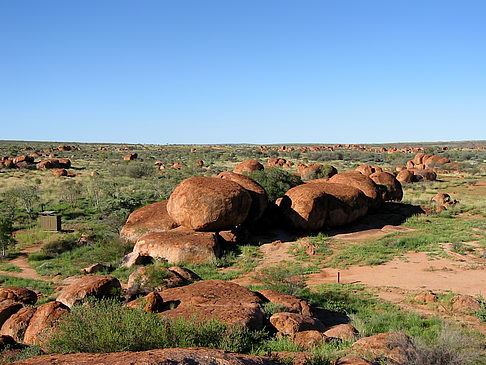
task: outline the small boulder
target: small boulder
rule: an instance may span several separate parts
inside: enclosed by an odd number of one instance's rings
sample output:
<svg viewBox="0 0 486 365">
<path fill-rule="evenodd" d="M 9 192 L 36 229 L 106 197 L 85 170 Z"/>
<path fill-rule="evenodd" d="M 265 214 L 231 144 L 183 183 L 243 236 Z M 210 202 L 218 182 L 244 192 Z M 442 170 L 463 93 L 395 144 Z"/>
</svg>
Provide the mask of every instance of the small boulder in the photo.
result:
<svg viewBox="0 0 486 365">
<path fill-rule="evenodd" d="M 414 299 L 417 302 L 428 304 L 429 303 L 433 303 L 437 302 L 438 299 L 436 294 L 430 291 L 425 291 L 415 296 Z"/>
<path fill-rule="evenodd" d="M 337 338 L 343 340 L 350 341 L 355 340 L 359 333 L 358 332 L 356 328 L 350 324 L 341 324 L 334 326 L 324 332 L 324 334 L 328 337 L 333 338 Z"/>
<path fill-rule="evenodd" d="M 63 304 L 57 301 L 52 301 L 38 307 L 36 311 L 33 315 L 25 332 L 23 342 L 24 344 L 31 345 L 37 344 L 43 346 L 49 338 L 52 331 L 57 325 L 60 318 L 68 313 L 69 313 L 69 308 Z"/>
<path fill-rule="evenodd" d="M 35 308 L 31 307 L 25 307 L 20 309 L 8 319 L 5 321 L 1 327 L 0 334 L 5 335 L 11 336 L 14 340 L 18 342 L 22 342 L 26 330 L 30 321 L 36 310 Z"/>
<path fill-rule="evenodd" d="M 406 351 L 414 348 L 413 342 L 411 340 L 408 336 L 402 333 L 381 333 L 376 335 L 361 338 L 353 344 L 351 348 L 360 354 L 366 355 L 370 354 L 377 358 L 384 357 L 399 363 L 403 363 L 404 359 L 406 359 Z"/>
<path fill-rule="evenodd" d="M 368 176 L 378 185 L 384 185 L 387 189 L 383 192 L 382 199 L 385 201 L 401 201 L 403 196 L 403 192 L 401 184 L 396 178 L 395 176 L 389 173 L 385 172 L 376 172 Z"/>
<path fill-rule="evenodd" d="M 401 184 L 406 183 L 412 183 L 414 180 L 414 172 L 408 169 L 404 169 L 404 170 L 399 171 L 396 177 L 396 178 Z"/>
<path fill-rule="evenodd" d="M 143 294 L 147 294 L 155 290 L 161 290 L 184 285 L 188 283 L 185 279 L 176 273 L 160 266 L 147 266 L 138 268 L 129 275 L 127 286 L 127 291 L 129 295 Z"/>
<path fill-rule="evenodd" d="M 445 193 L 438 193 L 433 197 L 431 198 L 431 202 L 436 202 L 440 204 L 448 203 L 451 202 L 451 198 L 449 194 Z"/>
<path fill-rule="evenodd" d="M 153 259 L 149 256 L 143 256 L 138 252 L 131 252 L 124 256 L 121 261 L 120 265 L 129 268 L 135 265 L 145 265 L 149 264 L 153 262 Z"/>
<path fill-rule="evenodd" d="M 138 308 L 142 309 L 147 312 L 152 313 L 157 313 L 161 312 L 165 309 L 163 300 L 161 296 L 156 292 L 152 292 L 144 297 L 138 298 L 134 300 L 127 303 L 126 306 L 132 308 Z"/>
<path fill-rule="evenodd" d="M 31 290 L 25 288 L 19 287 L 15 287 L 6 287 L 0 288 L 0 302 L 5 300 L 9 300 L 32 305 L 36 303 L 37 299 L 37 294 Z"/>
<path fill-rule="evenodd" d="M 318 331 L 313 330 L 304 331 L 298 332 L 290 336 L 290 340 L 297 345 L 306 350 L 310 350 L 328 340 L 328 337 L 324 334 Z"/>
<path fill-rule="evenodd" d="M 258 292 L 271 303 L 281 306 L 283 310 L 300 314 L 307 316 L 312 316 L 311 308 L 307 302 L 294 296 L 277 292 L 273 290 L 262 290 Z"/>
<path fill-rule="evenodd" d="M 109 276 L 98 276 L 94 275 L 80 278 L 74 281 L 69 285 L 61 290 L 56 300 L 70 308 L 74 305 L 82 302 L 85 298 L 90 297 L 100 298 L 116 296 L 120 294 L 121 288 L 121 284 L 115 277 Z"/>
<path fill-rule="evenodd" d="M 217 234 L 213 232 L 199 232 L 180 227 L 179 228 L 164 232 L 156 232 L 145 234 L 138 239 L 134 247 L 133 252 L 146 256 L 163 259 L 171 263 L 189 262 L 198 264 L 203 262 L 207 262 L 212 260 L 220 255 L 220 245 L 218 239 Z"/>
<path fill-rule="evenodd" d="M 86 274 L 91 274 L 103 272 L 107 272 L 112 270 L 113 269 L 111 264 L 106 264 L 96 263 L 85 268 L 81 269 L 81 273 Z"/>
<path fill-rule="evenodd" d="M 314 330 L 322 332 L 325 331 L 325 326 L 319 320 L 309 316 L 306 316 L 296 313 L 281 312 L 273 314 L 270 318 L 271 323 L 280 333 L 288 335 L 292 335 L 298 332 L 305 331 Z"/>
<path fill-rule="evenodd" d="M 254 171 L 262 170 L 265 168 L 264 167 L 261 163 L 256 160 L 248 159 L 250 160 L 245 160 L 241 162 L 234 168 L 233 172 L 238 174 L 249 173 L 253 172 Z"/>
<path fill-rule="evenodd" d="M 177 266 L 173 266 L 168 268 L 168 270 L 173 272 L 177 274 L 183 278 L 188 282 L 193 282 L 197 281 L 202 280 L 198 275 L 191 270 L 188 269 L 183 267 Z"/>
<path fill-rule="evenodd" d="M 53 171 L 53 175 L 57 177 L 67 176 L 68 175 L 68 171 L 64 169 L 54 169 Z"/>
<path fill-rule="evenodd" d="M 481 310 L 481 305 L 479 301 L 473 297 L 468 295 L 457 295 L 451 299 L 452 309 L 455 312 L 470 314 Z"/>
</svg>

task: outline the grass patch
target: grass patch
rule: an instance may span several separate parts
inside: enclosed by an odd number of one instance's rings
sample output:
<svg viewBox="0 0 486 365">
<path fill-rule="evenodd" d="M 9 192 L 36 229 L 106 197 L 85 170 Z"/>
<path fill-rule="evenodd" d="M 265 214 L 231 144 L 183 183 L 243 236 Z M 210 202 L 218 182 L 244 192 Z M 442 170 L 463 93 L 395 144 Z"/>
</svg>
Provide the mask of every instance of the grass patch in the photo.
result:
<svg viewBox="0 0 486 365">
<path fill-rule="evenodd" d="M 18 273 L 22 271 L 21 269 L 14 265 L 7 262 L 0 262 L 0 271 L 14 272 Z"/>
<path fill-rule="evenodd" d="M 23 287 L 28 289 L 40 291 L 46 298 L 51 296 L 54 292 L 55 287 L 52 283 L 42 280 L 30 279 L 18 278 L 5 275 L 0 275 L 0 283 L 2 287 L 13 286 Z"/>
</svg>

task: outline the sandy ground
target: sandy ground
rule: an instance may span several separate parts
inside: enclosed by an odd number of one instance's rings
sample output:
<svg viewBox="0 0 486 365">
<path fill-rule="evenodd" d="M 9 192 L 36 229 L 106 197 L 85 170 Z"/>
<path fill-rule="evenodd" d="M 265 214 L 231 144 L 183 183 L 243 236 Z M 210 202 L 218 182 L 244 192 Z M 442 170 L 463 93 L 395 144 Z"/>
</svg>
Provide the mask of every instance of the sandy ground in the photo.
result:
<svg viewBox="0 0 486 365">
<path fill-rule="evenodd" d="M 29 265 L 28 260 L 28 255 L 31 253 L 36 252 L 42 247 L 43 243 L 40 243 L 20 251 L 18 255 L 14 259 L 8 260 L 8 263 L 12 264 L 16 266 L 22 270 L 20 273 L 14 272 L 0 271 L 0 275 L 7 275 L 13 277 L 29 279 L 46 280 L 52 280 L 41 276 Z"/>
<path fill-rule="evenodd" d="M 327 268 L 316 274 L 309 275 L 308 284 L 314 285 L 337 282 L 338 271 L 342 283 L 361 283 L 373 287 L 392 287 L 416 291 L 429 290 L 443 292 L 449 290 L 461 294 L 486 296 L 486 263 L 473 259 L 465 261 L 455 258 L 431 258 L 426 252 L 407 253 L 401 260 L 397 258 L 385 264 L 376 266 L 354 266 L 344 269 L 337 269 Z"/>
</svg>

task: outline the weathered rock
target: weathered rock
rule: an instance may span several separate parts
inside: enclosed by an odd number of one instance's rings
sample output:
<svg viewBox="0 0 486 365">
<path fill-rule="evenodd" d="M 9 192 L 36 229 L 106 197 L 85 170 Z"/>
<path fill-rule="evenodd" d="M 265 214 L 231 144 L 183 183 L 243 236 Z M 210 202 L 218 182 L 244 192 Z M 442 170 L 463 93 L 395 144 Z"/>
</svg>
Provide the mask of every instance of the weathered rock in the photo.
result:
<svg viewBox="0 0 486 365">
<path fill-rule="evenodd" d="M 259 184 L 252 179 L 244 175 L 239 174 L 232 172 L 227 171 L 220 173 L 217 177 L 235 182 L 247 190 L 250 195 L 252 199 L 251 207 L 247 217 L 247 221 L 255 221 L 259 219 L 263 214 L 267 208 L 269 203 L 268 196 L 264 188 Z"/>
<path fill-rule="evenodd" d="M 369 361 L 363 358 L 355 356 L 346 356 L 340 358 L 336 360 L 335 365 L 378 365 L 377 363 Z"/>
<path fill-rule="evenodd" d="M 198 232 L 181 227 L 165 232 L 157 232 L 145 234 L 138 239 L 134 247 L 133 252 L 138 253 L 143 256 L 148 256 L 163 259 L 171 263 L 189 262 L 198 264 L 204 262 L 210 261 L 220 255 L 220 245 L 218 239 L 217 234 L 213 232 Z"/>
<path fill-rule="evenodd" d="M 235 226 L 244 222 L 248 215 L 252 203 L 252 199 L 248 191 L 238 184 L 230 180 L 208 177 L 192 177 L 181 182 L 176 188 L 170 197 L 167 207 L 168 213 L 176 223 L 190 229 L 209 231 L 213 230 L 216 231 Z"/>
<path fill-rule="evenodd" d="M 24 335 L 23 343 L 29 345 L 37 344 L 43 346 L 48 339 L 52 331 L 57 325 L 60 318 L 69 312 L 69 308 L 63 304 L 57 301 L 52 301 L 38 307 L 36 311 L 32 316 Z"/>
<path fill-rule="evenodd" d="M 426 304 L 430 303 L 434 303 L 438 301 L 437 295 L 430 291 L 426 291 L 419 294 L 414 297 L 414 300 L 421 303 L 426 303 Z"/>
<path fill-rule="evenodd" d="M 168 270 L 173 272 L 177 274 L 186 280 L 186 281 L 191 282 L 202 280 L 197 274 L 190 270 L 186 268 L 178 266 L 173 266 L 168 268 Z"/>
<path fill-rule="evenodd" d="M 333 338 L 337 338 L 343 340 L 350 341 L 355 340 L 358 334 L 359 334 L 356 328 L 350 324 L 341 324 L 334 326 L 324 332 L 324 334 L 328 337 Z"/>
<path fill-rule="evenodd" d="M 424 169 L 422 170 L 418 170 L 414 172 L 414 175 L 422 177 L 423 180 L 430 181 L 435 181 L 437 178 L 437 173 L 430 169 Z"/>
<path fill-rule="evenodd" d="M 25 307 L 20 309 L 6 320 L 1 327 L 0 334 L 5 335 L 11 336 L 14 340 L 18 342 L 22 342 L 25 332 L 30 321 L 36 310 L 35 308 L 29 307 Z"/>
<path fill-rule="evenodd" d="M 352 345 L 352 349 L 361 354 L 365 355 L 372 354 L 375 358 L 384 357 L 390 359 L 399 363 L 404 361 L 406 357 L 405 352 L 409 349 L 413 349 L 414 346 L 410 338 L 406 335 L 402 333 L 381 333 L 379 334 L 362 338 L 357 341 Z"/>
<path fill-rule="evenodd" d="M 47 169 L 56 169 L 61 168 L 60 164 L 58 159 L 46 159 L 48 160 L 43 160 L 36 164 L 36 169 L 44 170 Z"/>
<path fill-rule="evenodd" d="M 189 282 L 178 274 L 163 267 L 155 266 L 149 267 L 140 267 L 130 274 L 127 285 L 127 291 L 129 295 L 142 294 L 147 294 L 155 290 L 162 290 L 187 284 Z"/>
<path fill-rule="evenodd" d="M 314 330 L 310 330 L 304 331 L 293 333 L 290 338 L 292 342 L 293 342 L 299 346 L 304 349 L 309 350 L 327 341 L 328 337 L 322 333 L 318 331 Z"/>
<path fill-rule="evenodd" d="M 0 302 L 6 300 L 10 300 L 26 304 L 35 304 L 37 300 L 37 294 L 33 291 L 26 288 L 18 287 L 4 287 L 0 289 Z"/>
<path fill-rule="evenodd" d="M 121 288 L 121 284 L 115 277 L 109 276 L 98 276 L 95 275 L 91 276 L 86 276 L 76 280 L 66 287 L 62 289 L 56 300 L 61 303 L 69 307 L 79 303 L 88 297 L 102 298 L 115 296 L 120 294 Z"/>
<path fill-rule="evenodd" d="M 281 313 L 276 313 L 271 316 L 270 319 L 271 324 L 280 332 L 287 335 L 292 335 L 298 332 L 305 331 L 314 330 L 322 332 L 325 331 L 325 327 L 319 320 L 309 316 L 305 316 L 297 313 L 279 312 Z"/>
<path fill-rule="evenodd" d="M 273 158 L 269 158 L 267 162 L 267 168 L 275 167 L 279 166 L 280 167 L 284 166 L 287 162 L 286 160 L 282 158 L 275 157 Z"/>
<path fill-rule="evenodd" d="M 261 163 L 256 160 L 248 159 L 250 160 L 245 160 L 241 162 L 234 168 L 233 172 L 238 174 L 249 173 L 254 172 L 252 171 L 262 170 L 265 168 L 264 167 Z"/>
<path fill-rule="evenodd" d="M 123 352 L 96 354 L 89 353 L 73 354 L 61 354 L 45 355 L 28 359 L 13 363 L 16 365 L 70 365 L 74 364 L 79 365 L 156 365 L 189 365 L 256 365 L 279 365 L 279 363 L 264 357 L 237 354 L 222 350 L 202 348 L 170 348 L 166 349 L 158 349 L 142 352 Z"/>
<path fill-rule="evenodd" d="M 457 295 L 451 299 L 452 309 L 455 312 L 470 314 L 481 310 L 481 305 L 478 300 L 471 296 L 467 295 Z"/>
<path fill-rule="evenodd" d="M 399 172 L 396 177 L 397 180 L 401 183 L 410 183 L 414 181 L 414 175 L 413 171 L 406 169 L 399 171 Z"/>
<path fill-rule="evenodd" d="M 168 201 L 162 201 L 151 204 L 145 206 L 132 212 L 129 216 L 126 223 L 121 230 L 120 235 L 121 239 L 135 243 L 142 235 L 153 232 L 164 232 L 179 227 L 169 215 L 167 211 L 167 205 Z"/>
<path fill-rule="evenodd" d="M 155 292 L 152 292 L 144 297 L 138 298 L 134 300 L 127 303 L 126 306 L 133 308 L 138 308 L 142 309 L 147 312 L 152 313 L 157 313 L 161 312 L 165 309 L 163 300 L 159 293 Z"/>
<path fill-rule="evenodd" d="M 71 161 L 69 159 L 61 158 L 62 159 L 58 159 L 58 161 L 60 168 L 67 169 L 69 169 L 71 166 Z"/>
<path fill-rule="evenodd" d="M 314 184 L 305 184 L 299 185 L 287 191 L 279 203 L 279 207 L 284 217 L 293 228 L 300 230 L 304 230 L 313 231 L 321 229 L 326 222 L 328 211 L 328 196 L 322 188 L 316 183 Z"/>
<path fill-rule="evenodd" d="M 442 204 L 447 203 L 451 201 L 451 198 L 449 194 L 445 193 L 437 193 L 432 199 L 431 197 L 431 201 L 437 202 L 440 204 Z"/>
<path fill-rule="evenodd" d="M 68 171 L 64 169 L 54 169 L 53 174 L 54 176 L 59 177 L 66 176 L 68 175 Z"/>
<path fill-rule="evenodd" d="M 364 175 L 368 176 L 374 173 L 375 171 L 375 170 L 372 166 L 368 165 L 360 165 L 354 170 L 357 171 Z"/>
<path fill-rule="evenodd" d="M 360 189 L 347 185 L 336 183 L 322 182 L 318 178 L 319 188 L 328 195 L 328 214 L 325 226 L 330 227 L 335 227 L 345 225 L 353 222 L 367 213 L 369 204 L 369 200 Z"/>
<path fill-rule="evenodd" d="M 311 308 L 307 302 L 294 296 L 285 294 L 272 290 L 262 290 L 258 292 L 271 303 L 281 306 L 283 310 L 287 311 L 301 314 L 307 316 L 312 316 Z"/>
<path fill-rule="evenodd" d="M 220 280 L 205 280 L 181 287 L 168 289 L 160 292 L 159 293 L 165 303 L 173 303 L 178 307 L 160 313 L 163 317 L 176 318 L 180 317 L 202 321 L 214 318 L 230 325 L 240 325 L 255 330 L 259 330 L 263 328 L 264 324 L 264 315 L 261 308 L 262 301 L 259 296 L 246 288 L 237 284 Z"/>
<path fill-rule="evenodd" d="M 7 300 L 5 301 L 0 302 L 0 327 L 14 314 L 19 311 L 22 307 L 22 304 L 17 302 Z"/>
<path fill-rule="evenodd" d="M 389 173 L 385 172 L 376 172 L 368 176 L 377 184 L 386 186 L 386 192 L 385 190 L 381 198 L 385 201 L 400 201 L 403 196 L 403 192 L 401 184 L 396 178 L 395 176 Z"/>
<path fill-rule="evenodd" d="M 123 160 L 128 161 L 134 160 L 138 158 L 138 154 L 136 153 L 128 153 L 130 154 L 126 154 L 123 158 Z"/>
<path fill-rule="evenodd" d="M 20 155 L 22 156 L 18 156 L 13 159 L 13 163 L 17 165 L 18 164 L 22 162 L 24 162 L 29 163 L 29 164 L 34 162 L 34 158 L 32 156 L 28 155 Z"/>
<path fill-rule="evenodd" d="M 80 270 L 84 274 L 90 274 L 104 272 L 111 271 L 112 269 L 112 265 L 110 264 L 106 264 L 96 263 Z"/>
<path fill-rule="evenodd" d="M 376 206 L 381 202 L 381 198 L 378 187 L 376 185 L 369 177 L 360 173 L 356 171 L 347 171 L 349 172 L 339 173 L 331 177 L 329 180 L 330 183 L 337 183 L 351 186 L 361 190 L 371 201 L 370 203 Z"/>
<path fill-rule="evenodd" d="M 142 255 L 138 252 L 131 252 L 123 257 L 121 262 L 121 266 L 124 266 L 129 268 L 135 265 L 145 265 L 149 264 L 154 261 L 153 260 L 150 256 L 144 256 Z"/>
</svg>

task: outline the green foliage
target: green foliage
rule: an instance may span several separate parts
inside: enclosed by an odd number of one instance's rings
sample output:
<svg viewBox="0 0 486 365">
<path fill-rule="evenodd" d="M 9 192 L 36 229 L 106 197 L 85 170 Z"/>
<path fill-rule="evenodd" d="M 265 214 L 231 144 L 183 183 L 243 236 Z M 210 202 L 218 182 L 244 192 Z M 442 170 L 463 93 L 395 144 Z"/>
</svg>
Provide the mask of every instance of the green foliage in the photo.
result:
<svg viewBox="0 0 486 365">
<path fill-rule="evenodd" d="M 52 235 L 45 239 L 42 249 L 43 254 L 48 257 L 56 257 L 65 252 L 70 250 L 74 248 L 79 238 L 79 233 L 60 233 L 58 234 Z"/>
<path fill-rule="evenodd" d="M 42 280 L 30 279 L 19 278 L 5 275 L 0 275 L 0 282 L 1 286 L 15 286 L 28 288 L 32 290 L 37 290 L 41 292 L 45 298 L 53 294 L 55 287 L 54 289 L 53 283 Z"/>
<path fill-rule="evenodd" d="M 29 185 L 22 185 L 11 188 L 5 193 L 10 195 L 14 201 L 20 205 L 28 216 L 31 219 L 35 218 L 35 205 L 40 201 L 39 191 L 37 186 Z"/>
<path fill-rule="evenodd" d="M 12 264 L 3 262 L 0 261 L 0 271 L 15 272 L 21 272 L 22 270 L 16 266 Z"/>
<path fill-rule="evenodd" d="M 307 271 L 301 266 L 297 264 L 291 264 L 287 262 L 277 266 L 270 266 L 260 269 L 257 274 L 259 280 L 268 288 L 283 293 L 293 295 L 298 295 L 303 293 L 306 286 L 305 282 Z"/>
<path fill-rule="evenodd" d="M 13 227 L 12 220 L 4 216 L 0 216 L 0 245 L 1 253 L 2 257 L 5 257 L 6 252 L 7 248 L 15 242 L 12 237 Z"/>
<path fill-rule="evenodd" d="M 254 171 L 249 174 L 249 177 L 259 183 L 266 191 L 271 202 L 282 196 L 291 188 L 303 183 L 300 178 L 282 169 L 278 168 L 266 168 L 268 169 Z"/>
<path fill-rule="evenodd" d="M 140 309 L 133 309 L 125 307 L 115 300 L 93 300 L 87 305 L 74 306 L 70 314 L 60 324 L 58 330 L 51 339 L 48 347 L 50 352 L 62 353 L 81 352 L 92 352 L 96 353 L 124 351 L 140 351 L 158 348 L 201 347 L 218 348 L 238 352 L 248 352 L 268 336 L 263 332 L 254 332 L 235 326 L 229 327 L 223 323 L 213 320 L 199 322 L 192 320 L 179 319 L 175 320 L 162 319 L 158 315 L 146 312 Z"/>
</svg>

